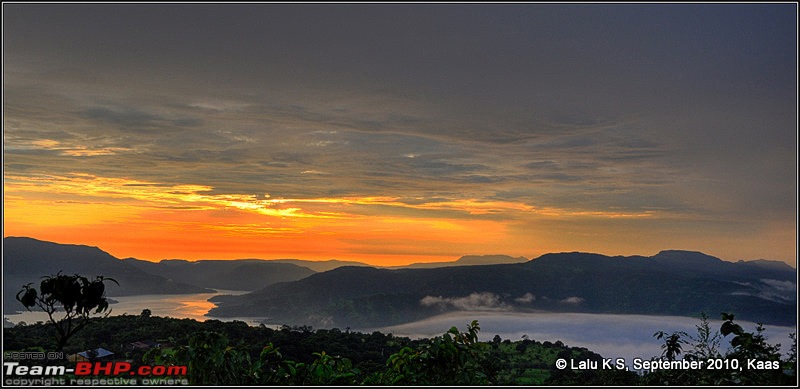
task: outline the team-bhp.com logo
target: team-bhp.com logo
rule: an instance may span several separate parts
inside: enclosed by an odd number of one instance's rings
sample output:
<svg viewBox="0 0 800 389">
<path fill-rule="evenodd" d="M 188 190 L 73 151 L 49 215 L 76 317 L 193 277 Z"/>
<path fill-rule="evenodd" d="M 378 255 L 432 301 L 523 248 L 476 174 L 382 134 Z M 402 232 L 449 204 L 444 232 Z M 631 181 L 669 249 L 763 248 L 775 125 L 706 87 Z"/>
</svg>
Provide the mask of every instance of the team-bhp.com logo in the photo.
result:
<svg viewBox="0 0 800 389">
<path fill-rule="evenodd" d="M 42 385 L 115 385 L 189 385 L 186 377 L 188 370 L 187 366 L 144 365 L 135 367 L 129 362 L 77 362 L 75 368 L 68 368 L 64 366 L 45 366 L 35 365 L 31 366 L 21 365 L 17 362 L 3 362 L 4 384 L 9 386 Z M 75 378 L 64 378 L 68 374 L 73 374 Z"/>
</svg>

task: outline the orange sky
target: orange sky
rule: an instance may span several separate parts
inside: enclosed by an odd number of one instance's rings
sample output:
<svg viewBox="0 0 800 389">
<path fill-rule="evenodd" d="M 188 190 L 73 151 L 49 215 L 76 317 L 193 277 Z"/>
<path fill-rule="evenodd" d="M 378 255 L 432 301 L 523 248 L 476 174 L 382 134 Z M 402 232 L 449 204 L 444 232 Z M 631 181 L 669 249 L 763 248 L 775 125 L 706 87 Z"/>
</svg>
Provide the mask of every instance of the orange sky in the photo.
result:
<svg viewBox="0 0 800 389">
<path fill-rule="evenodd" d="M 670 226 L 674 221 L 680 227 L 683 216 L 649 212 L 637 213 L 582 211 L 552 208 L 539 209 L 520 203 L 496 201 L 465 200 L 406 203 L 390 197 L 277 199 L 263 195 L 216 194 L 211 187 L 190 184 L 173 186 L 129 179 L 99 177 L 87 174 L 73 174 L 64 176 L 4 176 L 4 227 L 6 236 L 28 236 L 50 241 L 98 246 L 116 256 L 155 260 L 170 258 L 192 259 L 281 258 L 354 260 L 388 266 L 417 262 L 450 261 L 467 254 L 504 254 L 531 258 L 547 252 L 562 251 L 586 251 L 613 254 L 636 254 L 651 255 L 677 241 L 691 242 L 691 246 L 715 255 L 713 247 L 725 241 L 693 237 L 690 232 L 673 231 L 660 239 L 664 246 L 657 245 L 663 229 L 651 231 L 638 226 Z M 641 252 L 642 242 L 656 241 L 652 251 Z M 775 235 L 776 243 L 787 237 Z"/>
<path fill-rule="evenodd" d="M 54 241 L 97 245 L 119 257 L 133 256 L 144 259 L 178 258 L 191 259 L 228 259 L 245 257 L 361 260 L 382 265 L 396 265 L 419 261 L 453 260 L 466 253 L 503 251 L 508 242 L 506 222 L 492 220 L 491 214 L 503 212 L 537 213 L 530 207 L 513 203 L 470 201 L 427 203 L 407 205 L 390 198 L 349 198 L 285 199 L 208 193 L 212 188 L 191 185 L 167 186 L 131 180 L 112 179 L 83 175 L 32 179 L 6 176 L 4 207 L 5 235 L 30 236 Z M 443 210 L 455 212 L 452 217 L 426 217 L 426 210 Z M 518 247 L 507 251 L 515 255 L 530 255 L 525 248 Z M 396 208 L 396 212 L 378 213 L 372 207 Z"/>
</svg>

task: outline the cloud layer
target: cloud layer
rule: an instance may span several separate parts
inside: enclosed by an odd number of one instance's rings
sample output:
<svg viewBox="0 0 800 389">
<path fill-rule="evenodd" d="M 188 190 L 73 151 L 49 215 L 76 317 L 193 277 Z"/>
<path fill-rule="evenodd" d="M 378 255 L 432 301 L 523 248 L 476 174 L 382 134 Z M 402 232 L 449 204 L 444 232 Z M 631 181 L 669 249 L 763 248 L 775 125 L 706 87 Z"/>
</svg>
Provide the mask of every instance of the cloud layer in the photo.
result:
<svg viewBox="0 0 800 389">
<path fill-rule="evenodd" d="M 458 223 L 499 222 L 497 246 L 472 247 L 478 252 L 529 256 L 557 250 L 603 251 L 609 254 L 646 254 L 668 248 L 696 249 L 730 259 L 766 257 L 795 262 L 796 166 L 796 17 L 789 5 L 665 6 L 655 5 L 446 5 L 300 6 L 273 4 L 203 5 L 54 5 L 46 7 L 14 4 L 4 6 L 4 200 L 4 210 L 34 200 L 43 208 L 64 200 L 131 206 L 144 202 L 152 206 L 223 212 L 232 209 L 257 213 L 265 218 L 234 226 L 284 224 L 282 217 L 351 215 Z M 31 220 L 6 219 L 7 233 L 58 236 Z M 461 255 L 447 236 L 434 234 L 438 255 Z M 379 234 L 361 237 L 353 255 L 386 242 Z"/>
<path fill-rule="evenodd" d="M 517 341 L 524 337 L 541 342 L 547 341 L 554 342 L 559 340 L 571 347 L 585 347 L 607 358 L 623 358 L 630 364 L 634 358 L 650 359 L 661 355 L 662 342 L 652 336 L 656 331 L 672 332 L 683 331 L 692 336 L 696 336 L 699 319 L 691 317 L 565 313 L 461 312 L 451 312 L 420 321 L 376 329 L 383 332 L 390 332 L 397 336 L 406 336 L 414 338 L 427 338 L 440 335 L 453 325 L 463 331 L 467 323 L 477 319 L 482 327 L 478 337 L 483 341 L 491 341 L 494 335 L 500 335 L 502 339 Z M 766 326 L 765 335 L 769 344 L 781 344 L 781 352 L 787 355 L 792 342 L 788 335 L 795 332 L 795 328 L 779 326 Z M 755 332 L 756 323 L 738 322 L 747 332 Z M 709 320 L 712 335 L 718 330 L 722 322 L 718 320 Z M 722 352 L 730 347 L 730 335 L 720 346 Z"/>
</svg>

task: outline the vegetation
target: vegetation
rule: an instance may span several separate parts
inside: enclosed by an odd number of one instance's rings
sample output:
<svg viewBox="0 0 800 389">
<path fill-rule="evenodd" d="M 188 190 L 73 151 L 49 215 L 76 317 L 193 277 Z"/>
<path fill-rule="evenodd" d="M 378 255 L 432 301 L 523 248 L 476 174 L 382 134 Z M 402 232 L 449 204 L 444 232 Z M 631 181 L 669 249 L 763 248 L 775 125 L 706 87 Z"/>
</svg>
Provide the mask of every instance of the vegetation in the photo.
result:
<svg viewBox="0 0 800 389">
<path fill-rule="evenodd" d="M 48 314 L 50 323 L 56 331 L 56 350 L 61 351 L 70 337 L 87 325 L 91 314 L 101 314 L 106 311 L 105 316 L 110 313 L 108 301 L 105 296 L 105 286 L 104 281 L 108 280 L 117 283 L 115 279 L 98 276 L 91 282 L 85 277 L 78 275 L 66 275 L 60 273 L 44 277 L 40 284 L 39 292 L 31 283 L 24 285 L 22 290 L 16 295 L 16 299 L 28 310 L 36 306 Z M 57 318 L 59 311 L 63 311 L 63 317 Z"/>
<path fill-rule="evenodd" d="M 313 330 L 309 326 L 272 329 L 265 326 L 252 327 L 240 321 L 226 322 L 154 317 L 148 308 L 137 316 L 124 315 L 110 318 L 104 282 L 112 279 L 99 276 L 93 282 L 83 276 L 58 274 L 44 277 L 38 290 L 27 283 L 15 298 L 28 309 L 38 307 L 48 314 L 49 322 L 4 328 L 3 351 L 45 351 L 52 350 L 74 352 L 101 347 L 118 352 L 117 358 L 129 361 L 136 365 L 187 366 L 187 376 L 176 377 L 194 385 L 424 385 L 636 385 L 796 385 L 796 337 L 789 354 L 783 359 L 779 345 L 768 344 L 761 322 L 754 333 L 748 332 L 734 321 L 734 315 L 723 312 L 720 330 L 713 333 L 704 314 L 697 328 L 697 334 L 656 332 L 653 337 L 664 341 L 662 356 L 651 358 L 650 365 L 667 366 L 650 369 L 634 366 L 639 372 L 630 371 L 630 365 L 613 363 L 584 348 L 568 347 L 559 341 L 541 343 L 524 337 L 521 341 L 502 340 L 497 334 L 490 343 L 479 341 L 480 323 L 472 321 L 463 333 L 454 326 L 440 336 L 428 339 L 412 340 L 378 332 L 366 334 L 330 329 Z M 721 341 L 729 337 L 730 347 L 723 355 L 720 349 Z M 93 332 L 77 332 L 91 323 L 95 323 Z M 21 365 L 42 363 L 36 359 L 19 361 Z M 668 367 L 674 364 L 693 363 L 695 367 Z M 60 320 L 53 316 L 60 310 L 65 314 Z M 66 364 L 63 359 L 52 363 Z M 101 318 L 90 316 L 105 313 Z M 75 341 L 67 347 L 69 338 Z"/>
<path fill-rule="evenodd" d="M 711 332 L 706 315 L 702 316 L 701 322 L 697 327 L 698 333 L 695 337 L 680 331 L 669 335 L 659 332 L 654 335 L 658 338 L 665 340 L 661 360 L 675 361 L 680 353 L 684 353 L 683 360 L 700 362 L 702 369 L 685 369 L 659 370 L 642 375 L 642 383 L 652 385 L 796 385 L 796 333 L 789 336 L 795 341 L 788 356 L 782 358 L 780 352 L 780 344 L 772 345 L 767 342 L 762 324 L 758 324 L 754 333 L 745 331 L 740 325 L 735 323 L 733 314 L 722 313 L 723 322 L 718 332 Z M 731 349 L 724 354 L 719 351 L 720 340 L 730 335 Z M 690 348 L 684 352 L 684 345 Z"/>
<path fill-rule="evenodd" d="M 72 352 L 101 347 L 116 351 L 118 359 L 133 361 L 134 365 L 185 365 L 189 367 L 186 379 L 193 385 L 613 385 L 784 385 L 796 382 L 796 344 L 789 356 L 781 357 L 777 345 L 769 345 L 763 335 L 761 325 L 753 334 L 744 330 L 728 315 L 719 331 L 711 331 L 705 316 L 698 326 L 698 335 L 656 333 L 664 343 L 664 354 L 651 360 L 737 360 L 744 369 L 693 369 L 641 372 L 613 369 L 557 369 L 556 359 L 603 362 L 602 356 L 584 348 L 570 347 L 560 342 L 541 342 L 526 338 L 513 341 L 496 336 L 490 341 L 478 341 L 479 323 L 473 320 L 463 332 L 454 327 L 437 337 L 415 340 L 376 332 L 366 334 L 337 329 L 313 329 L 307 326 L 272 329 L 264 326 L 253 327 L 241 322 L 204 321 L 155 317 L 146 310 L 140 315 L 123 315 L 96 321 L 91 330 L 76 334 L 65 351 Z M 4 351 L 52 350 L 55 343 L 45 323 L 18 326 L 4 330 Z M 747 368 L 748 359 L 779 364 L 780 369 L 758 370 Z M 146 350 L 131 346 L 139 341 L 153 341 L 158 345 Z M 729 338 L 733 347 L 724 354 L 719 348 L 720 340 Z"/>
</svg>

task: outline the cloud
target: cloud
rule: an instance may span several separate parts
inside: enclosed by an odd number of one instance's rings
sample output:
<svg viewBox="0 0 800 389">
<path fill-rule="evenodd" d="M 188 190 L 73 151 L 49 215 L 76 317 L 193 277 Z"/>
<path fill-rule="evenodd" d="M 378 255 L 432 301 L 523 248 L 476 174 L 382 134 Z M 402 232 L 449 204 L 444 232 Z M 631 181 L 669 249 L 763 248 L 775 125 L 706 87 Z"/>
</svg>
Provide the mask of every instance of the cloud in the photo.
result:
<svg viewBox="0 0 800 389">
<path fill-rule="evenodd" d="M 738 290 L 731 293 L 731 295 L 754 296 L 766 300 L 784 303 L 796 301 L 797 295 L 797 287 L 795 282 L 791 281 L 784 281 L 772 279 L 760 279 L 761 283 L 739 282 L 734 282 L 747 288 L 744 290 Z"/>
<path fill-rule="evenodd" d="M 467 296 L 461 297 L 457 297 L 425 296 L 420 300 L 420 304 L 427 307 L 432 306 L 439 306 L 445 308 L 449 306 L 461 310 L 503 310 L 508 307 L 504 304 L 499 296 L 493 293 L 485 292 L 474 292 Z"/>
<path fill-rule="evenodd" d="M 784 292 L 788 292 L 795 293 L 797 289 L 796 283 L 789 281 L 783 281 L 771 279 L 761 279 L 760 281 L 769 286 L 779 291 Z"/>
<path fill-rule="evenodd" d="M 171 130 L 175 128 L 186 128 L 202 126 L 203 122 L 200 118 L 194 117 L 169 117 L 164 115 L 148 112 L 140 108 L 127 106 L 120 106 L 118 107 L 90 107 L 78 113 L 80 117 L 105 124 L 110 124 L 122 130 L 129 131 L 157 131 Z"/>
<path fill-rule="evenodd" d="M 414 7 L 389 12 L 383 7 L 326 8 L 261 5 L 180 10 L 153 5 L 122 13 L 109 9 L 11 7 L 4 13 L 4 167 L 10 175 L 79 173 L 176 185 L 191 183 L 238 195 L 268 192 L 287 198 L 379 197 L 496 201 L 562 211 L 548 215 L 595 218 L 616 215 L 615 221 L 595 227 L 593 234 L 615 233 L 621 243 L 614 250 L 632 252 L 616 219 L 642 217 L 678 224 L 642 226 L 661 230 L 647 243 L 660 245 L 677 231 L 697 231 L 739 243 L 713 245 L 736 259 L 741 253 L 795 262 L 795 240 L 790 232 L 796 212 L 796 53 L 794 13 L 789 8 L 750 6 L 721 14 L 685 6 L 663 14 L 609 4 L 562 8 L 531 5 L 509 8 L 491 6 L 476 14 L 470 5 L 449 5 L 423 12 Z M 523 212 L 500 209 L 491 215 L 517 222 Z M 580 226 L 561 226 L 559 236 L 572 236 Z M 531 226 L 542 213 L 532 212 L 524 217 Z M 443 209 L 413 209 L 440 217 Z M 597 7 L 609 7 L 598 18 Z"/>
<path fill-rule="evenodd" d="M 524 304 L 530 303 L 536 300 L 536 296 L 528 292 L 529 293 L 526 293 L 522 296 L 515 298 L 514 301 L 520 303 L 526 303 Z"/>
<path fill-rule="evenodd" d="M 450 312 L 412 323 L 375 329 L 385 333 L 392 333 L 396 336 L 408 336 L 414 338 L 440 336 L 446 329 L 455 326 L 462 330 L 473 320 L 478 320 L 481 326 L 480 341 L 490 341 L 496 333 L 504 339 L 520 340 L 523 335 L 540 342 L 548 341 L 553 342 L 559 340 L 571 347 L 585 347 L 607 358 L 625 358 L 629 363 L 635 358 L 647 359 L 661 355 L 661 342 L 652 336 L 657 331 L 684 331 L 692 335 L 697 333 L 696 325 L 700 322 L 697 318 L 672 316 L 629 315 L 539 312 L 535 313 L 501 312 L 490 313 L 484 312 Z M 770 344 L 781 343 L 781 353 L 787 353 L 792 342 L 788 335 L 797 331 L 792 327 L 767 325 L 765 333 Z M 746 331 L 754 331 L 756 326 L 753 322 L 738 322 Z M 710 320 L 711 330 L 719 328 L 722 322 L 718 320 Z M 720 347 L 723 352 L 730 346 L 727 339 Z"/>
<path fill-rule="evenodd" d="M 569 304 L 579 304 L 585 301 L 583 298 L 575 296 L 571 296 L 561 300 L 558 302 Z"/>
</svg>

